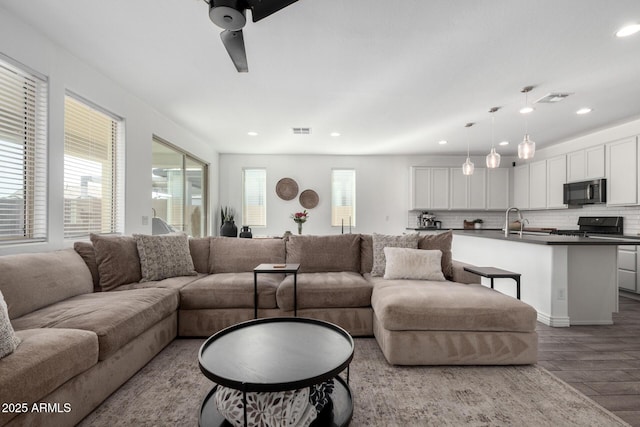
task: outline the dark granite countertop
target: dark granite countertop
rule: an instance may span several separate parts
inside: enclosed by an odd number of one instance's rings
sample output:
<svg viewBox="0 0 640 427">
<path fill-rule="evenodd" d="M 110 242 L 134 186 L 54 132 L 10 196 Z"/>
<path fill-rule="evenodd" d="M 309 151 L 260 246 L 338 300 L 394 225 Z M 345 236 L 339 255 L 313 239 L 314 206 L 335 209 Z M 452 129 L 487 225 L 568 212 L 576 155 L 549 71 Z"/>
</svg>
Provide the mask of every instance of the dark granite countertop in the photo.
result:
<svg viewBox="0 0 640 427">
<path fill-rule="evenodd" d="M 581 237 L 571 236 L 553 235 L 535 232 L 524 232 L 521 238 L 517 232 L 508 235 L 510 236 L 506 238 L 503 231 L 487 230 L 453 230 L 454 235 L 461 235 L 525 243 L 551 245 L 582 245 L 587 246 L 591 245 L 595 246 L 606 245 L 634 245 L 640 243 L 637 239 L 627 238 L 623 236 L 619 237 Z"/>
</svg>

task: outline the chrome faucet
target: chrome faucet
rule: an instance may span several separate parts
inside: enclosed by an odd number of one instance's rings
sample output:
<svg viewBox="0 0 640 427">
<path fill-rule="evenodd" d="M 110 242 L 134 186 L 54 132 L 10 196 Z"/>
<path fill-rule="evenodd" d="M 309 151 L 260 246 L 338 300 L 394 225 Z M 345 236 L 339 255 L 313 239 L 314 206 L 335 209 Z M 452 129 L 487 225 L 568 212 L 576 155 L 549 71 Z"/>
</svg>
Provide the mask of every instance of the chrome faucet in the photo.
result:
<svg viewBox="0 0 640 427">
<path fill-rule="evenodd" d="M 505 217 L 505 237 L 509 237 L 509 213 L 512 211 L 516 211 L 518 214 L 518 218 L 520 222 L 520 237 L 522 237 L 522 233 L 524 221 L 523 218 L 521 211 L 516 207 L 511 207 L 506 210 Z"/>
</svg>

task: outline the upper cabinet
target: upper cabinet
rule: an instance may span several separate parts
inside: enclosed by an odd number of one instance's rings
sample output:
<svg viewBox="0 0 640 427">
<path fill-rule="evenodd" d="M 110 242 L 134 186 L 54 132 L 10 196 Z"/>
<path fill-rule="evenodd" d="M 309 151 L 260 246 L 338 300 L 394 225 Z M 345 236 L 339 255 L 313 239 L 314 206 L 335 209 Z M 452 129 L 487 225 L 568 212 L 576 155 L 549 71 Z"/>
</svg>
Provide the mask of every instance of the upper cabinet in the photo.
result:
<svg viewBox="0 0 640 427">
<path fill-rule="evenodd" d="M 638 203 L 638 150 L 636 137 L 632 137 L 606 144 L 607 170 L 607 205 L 634 205 Z"/>
<path fill-rule="evenodd" d="M 492 210 L 506 210 L 509 206 L 509 169 L 505 168 L 497 168 L 495 169 L 487 169 L 486 177 L 487 181 L 487 203 L 486 208 Z"/>
<path fill-rule="evenodd" d="M 482 210 L 486 209 L 486 174 L 487 170 L 483 168 L 475 168 L 474 173 L 468 176 L 463 174 L 461 168 L 450 168 L 451 178 L 451 188 L 450 209 L 469 209 Z"/>
<path fill-rule="evenodd" d="M 513 205 L 521 209 L 529 209 L 529 204 L 530 178 L 529 171 L 529 164 L 524 164 L 513 168 Z"/>
<path fill-rule="evenodd" d="M 547 208 L 554 209 L 567 207 L 567 205 L 563 204 L 563 186 L 567 181 L 567 156 L 562 155 L 547 160 Z"/>
<path fill-rule="evenodd" d="M 449 209 L 449 168 L 415 167 L 411 167 L 410 174 L 410 209 L 415 210 L 444 209 Z"/>
<path fill-rule="evenodd" d="M 599 145 L 567 154 L 567 182 L 572 182 L 600 178 L 605 177 L 605 145 Z"/>
</svg>

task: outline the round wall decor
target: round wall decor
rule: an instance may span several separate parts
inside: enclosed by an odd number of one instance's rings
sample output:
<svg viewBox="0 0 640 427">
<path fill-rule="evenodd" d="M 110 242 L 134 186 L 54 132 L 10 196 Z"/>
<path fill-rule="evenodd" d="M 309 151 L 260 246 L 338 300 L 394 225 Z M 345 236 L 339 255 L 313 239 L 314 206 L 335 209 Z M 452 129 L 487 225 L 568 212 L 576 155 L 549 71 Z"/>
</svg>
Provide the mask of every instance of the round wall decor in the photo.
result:
<svg viewBox="0 0 640 427">
<path fill-rule="evenodd" d="M 319 201 L 319 197 L 317 193 L 313 190 L 307 189 L 300 194 L 299 201 L 302 206 L 307 209 L 313 209 L 318 205 Z"/>
<path fill-rule="evenodd" d="M 296 181 L 290 178 L 281 178 L 276 185 L 276 193 L 281 199 L 286 200 L 291 200 L 295 198 L 298 194 L 299 189 Z"/>
</svg>

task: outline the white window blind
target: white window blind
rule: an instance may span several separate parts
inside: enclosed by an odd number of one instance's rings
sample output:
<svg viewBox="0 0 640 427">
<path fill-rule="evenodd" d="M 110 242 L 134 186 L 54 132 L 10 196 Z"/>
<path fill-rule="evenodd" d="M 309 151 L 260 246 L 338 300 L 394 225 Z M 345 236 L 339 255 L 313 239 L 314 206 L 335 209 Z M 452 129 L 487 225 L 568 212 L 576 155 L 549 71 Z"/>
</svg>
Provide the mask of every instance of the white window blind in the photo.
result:
<svg viewBox="0 0 640 427">
<path fill-rule="evenodd" d="M 0 243 L 46 240 L 47 236 L 47 83 L 45 78 L 34 73 L 0 55 Z"/>
<path fill-rule="evenodd" d="M 64 234 L 66 238 L 85 236 L 91 233 L 113 233 L 123 231 L 123 172 L 124 168 L 123 153 L 123 120 L 68 94 L 65 98 L 64 176 Z"/>
<path fill-rule="evenodd" d="M 332 196 L 332 213 L 331 226 L 351 226 L 355 227 L 356 223 L 356 177 L 355 170 L 351 169 L 334 169 L 332 172 L 331 184 Z"/>
<path fill-rule="evenodd" d="M 251 226 L 258 226 L 266 227 L 266 169 L 243 169 L 243 195 L 242 218 L 242 225 Z"/>
</svg>

